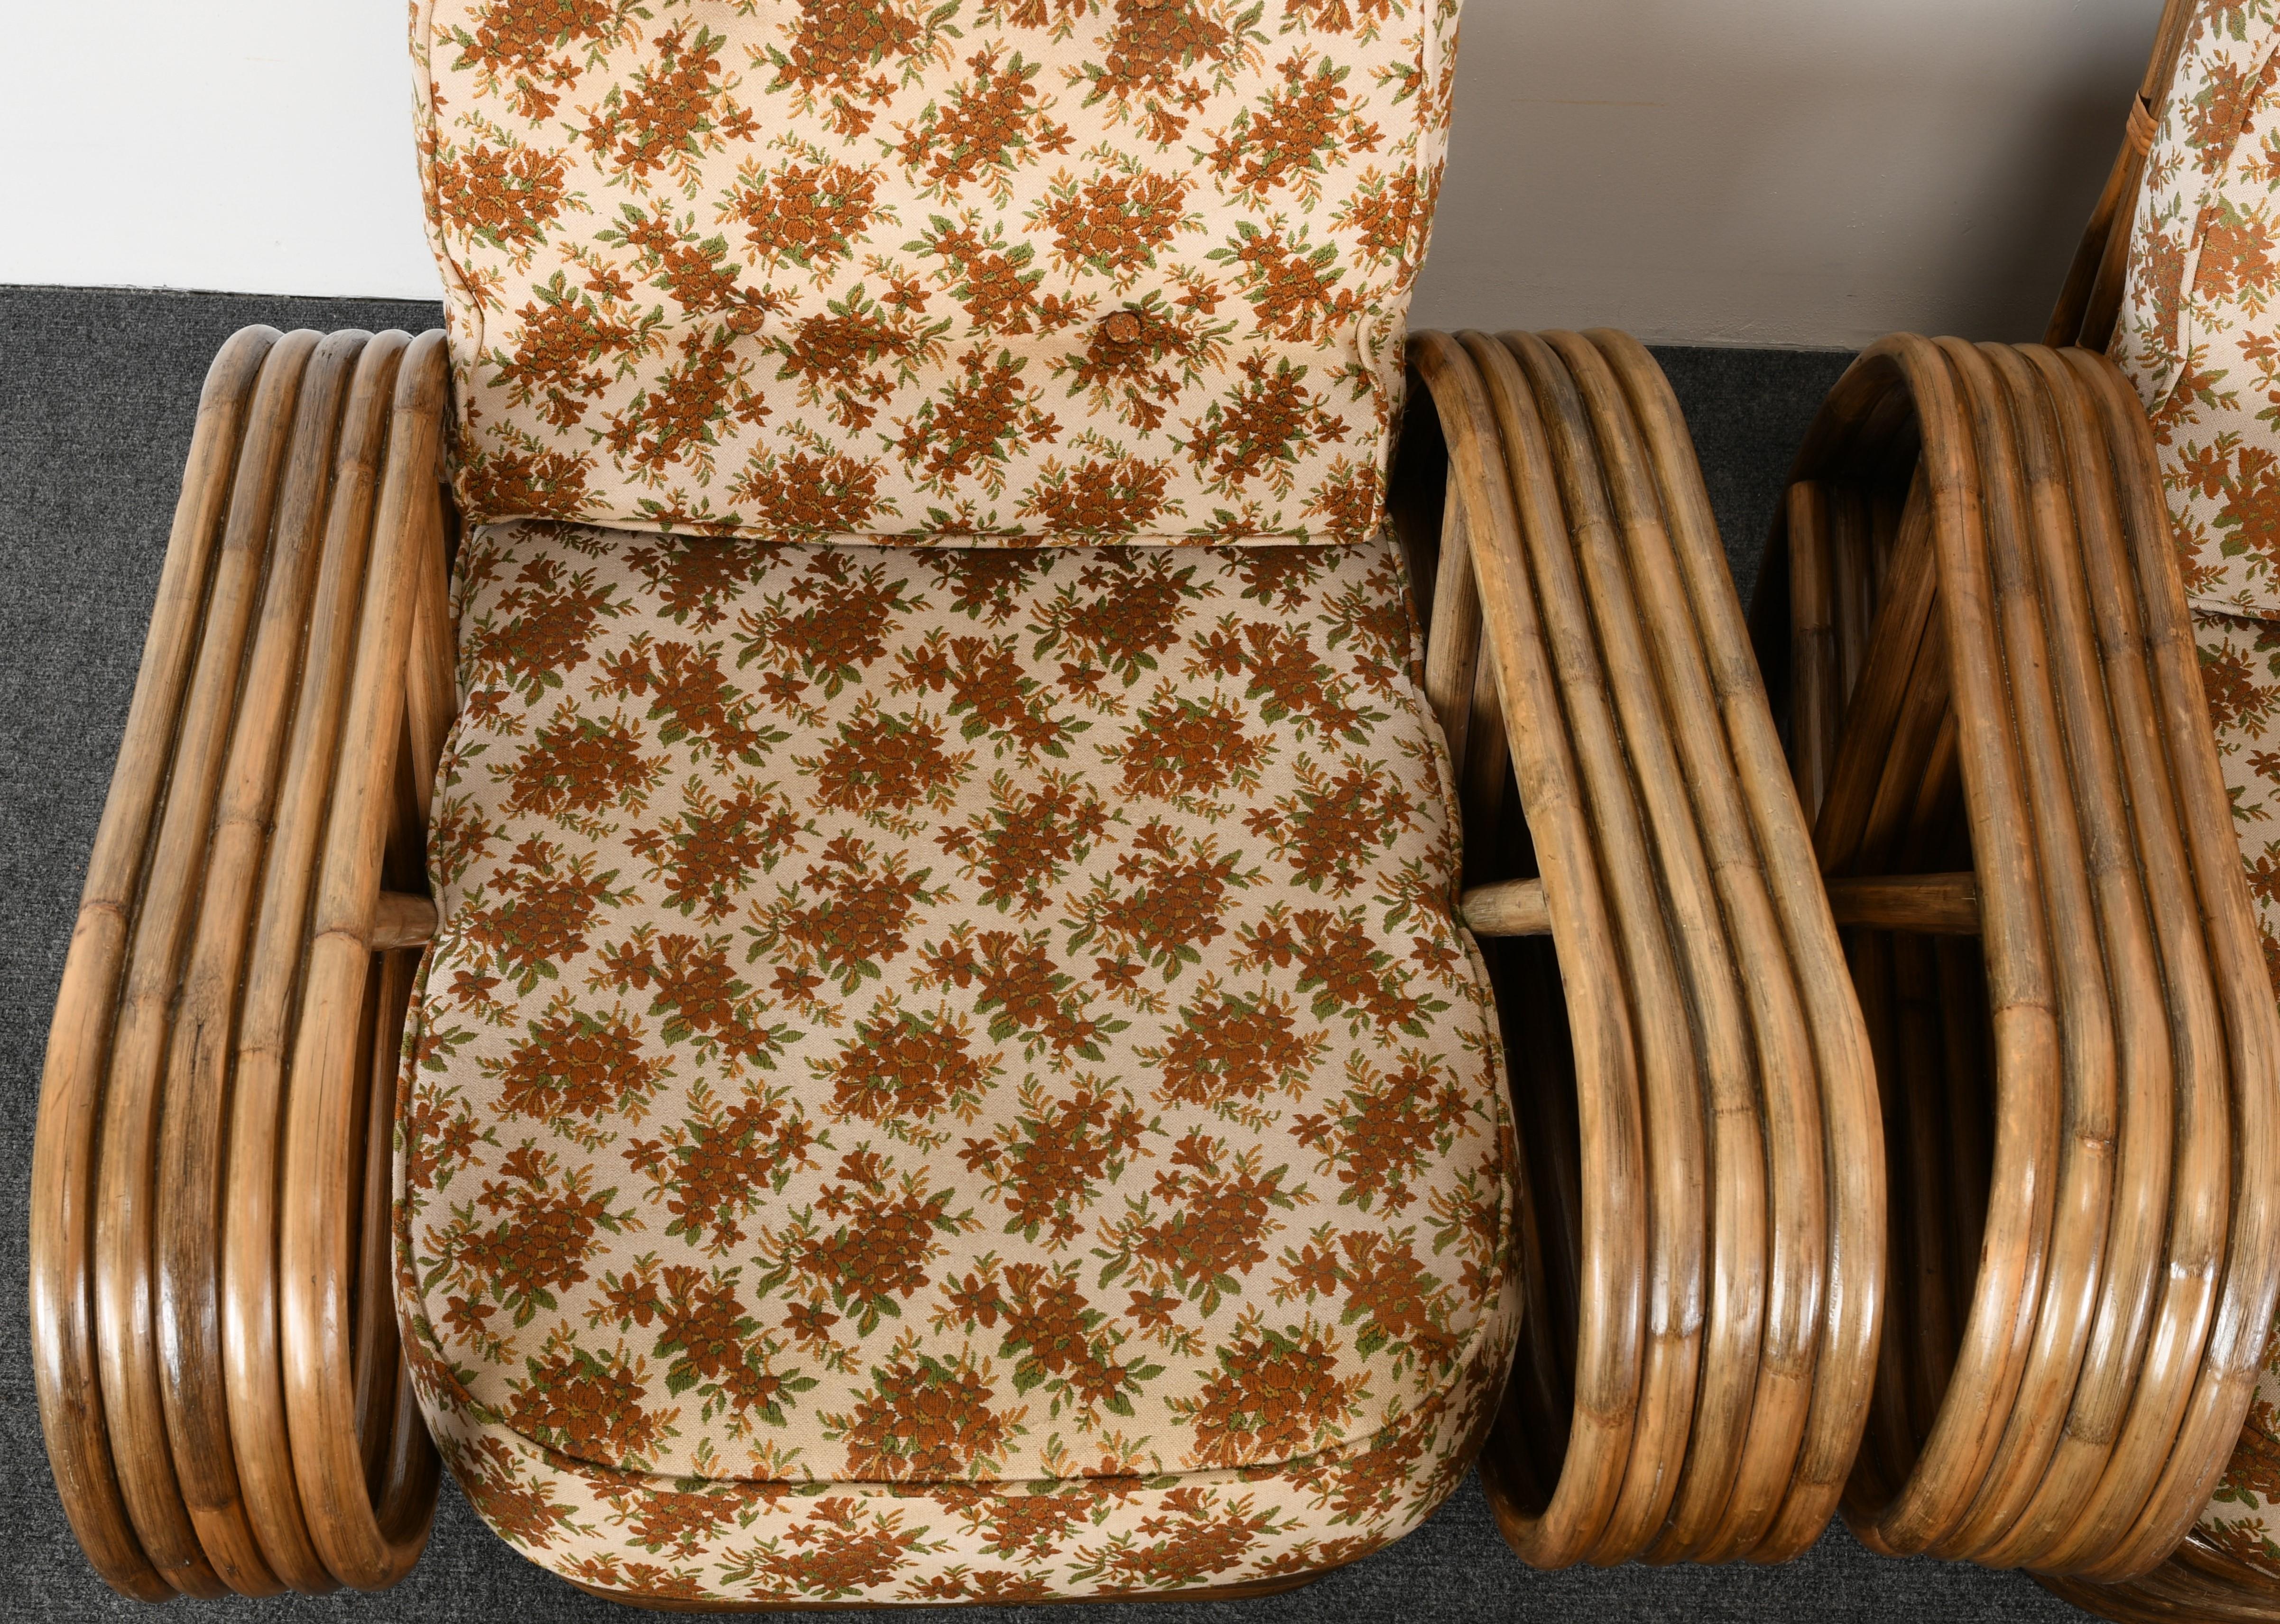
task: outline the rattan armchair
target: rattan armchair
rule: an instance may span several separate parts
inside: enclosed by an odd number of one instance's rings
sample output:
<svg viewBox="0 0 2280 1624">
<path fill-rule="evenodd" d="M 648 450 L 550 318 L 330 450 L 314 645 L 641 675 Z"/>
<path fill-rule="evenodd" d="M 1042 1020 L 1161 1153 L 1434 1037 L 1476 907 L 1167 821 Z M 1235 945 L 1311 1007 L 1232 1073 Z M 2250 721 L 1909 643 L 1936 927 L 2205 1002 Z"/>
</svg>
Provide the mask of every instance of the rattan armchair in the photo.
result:
<svg viewBox="0 0 2280 1624">
<path fill-rule="evenodd" d="M 445 383 L 439 338 L 249 331 L 218 356 L 204 396 L 150 641 L 60 997 L 40 1119 L 34 1312 L 51 1460 L 81 1543 L 112 1585 L 139 1597 L 389 1585 L 416 1558 L 434 1500 L 437 1459 L 402 1373 L 386 1241 L 397 1064 L 413 960 L 436 922 L 418 862 L 434 768 L 455 706 L 446 576 L 456 521 L 437 472 Z M 1783 1559 L 1816 1537 L 1845 1481 L 1875 1363 L 1884 1195 L 1866 1044 L 1675 403 L 1645 351 L 1620 335 L 1425 335 L 1411 350 L 1434 412 L 1413 424 L 1398 495 L 1414 580 L 1429 585 L 1426 691 L 1463 767 L 1467 925 L 1494 943 L 1527 1149 L 1527 1350 L 1483 1462 L 1506 1535 L 1529 1561 Z"/>
<path fill-rule="evenodd" d="M 845 135 L 916 86 L 898 128 L 910 175 L 978 187 L 951 125 L 987 105 L 1008 174 L 1113 97 L 1151 142 L 1186 115 L 1151 99 L 1145 50 L 1221 50 L 1189 7 L 1116 11 L 1105 75 L 1055 104 L 1028 59 L 892 36 L 905 77 L 848 77 L 818 54 L 833 42 L 751 40 L 756 78 L 732 82 L 721 39 L 626 20 L 516 30 L 512 6 L 415 9 L 424 161 L 454 325 L 443 335 L 239 335 L 215 360 L 60 999 L 43 1083 L 33 1199 L 33 1321 L 49 1459 L 75 1532 L 123 1594 L 381 1589 L 424 1541 L 441 1447 L 481 1513 L 586 1589 L 654 1606 L 1256 1594 L 1303 1582 L 1387 1540 L 1430 1511 L 1480 1453 L 1506 1537 L 1528 1562 L 1778 1559 L 1801 1549 L 1842 1493 L 1869 1404 L 1884 1297 L 1883 1134 L 1868 1036 L 1676 404 L 1652 360 L 1618 335 L 1415 335 L 1408 409 L 1383 496 L 1334 457 L 1341 435 L 1391 446 L 1381 308 L 1333 289 L 1375 273 L 1288 253 L 1299 224 L 1236 232 L 1225 256 L 1261 314 L 1221 399 L 1307 412 L 1318 444 L 1264 443 L 1165 358 L 1213 356 L 1198 271 L 1142 295 L 1156 264 L 1070 250 L 1073 295 L 1041 296 L 1030 264 L 967 194 L 903 251 L 926 275 L 801 304 L 871 202 L 827 148 L 737 170 L 721 206 L 751 226 L 743 263 L 665 212 L 564 213 L 566 165 L 599 165 L 595 195 L 712 181 L 712 158 L 757 128 L 738 97 Z M 1014 519 L 861 504 L 842 438 L 903 389 L 935 390 L 875 468 L 966 492 L 1060 443 L 1012 347 L 955 354 L 920 327 L 928 297 L 1024 343 L 1068 329 L 1068 399 L 1147 429 L 1149 390 L 1203 409 L 1181 445 L 1239 501 L 1170 536 L 1178 565 L 1118 560 L 1141 523 L 1069 517 L 1152 500 L 1134 458 L 1041 463 Z M 940 831 L 946 867 L 889 871 L 900 906 L 952 907 L 958 864 L 992 912 L 915 948 L 891 922 L 854 943 L 766 842 L 838 883 L 941 804 L 834 762 L 853 734 L 906 739 L 876 699 L 888 669 L 989 745 L 993 810 Z M 1291 859 L 1306 889 L 1244 918 L 1242 971 L 1266 990 L 1164 995 L 1213 922 L 1182 939 L 1121 886 L 1213 900 L 1264 874 L 1215 855 L 1205 816 L 1257 778 L 1242 728 L 1281 728 L 1290 807 L 1375 792 L 1344 847 L 1298 844 L 1282 802 L 1255 804 L 1247 835 Z M 1082 791 L 1052 764 L 1081 729 L 1035 701 L 1088 705 L 1127 798 L 1182 810 L 1124 817 L 1137 846 L 1072 894 L 1066 943 L 1015 937 L 1025 891 L 975 843 L 1034 828 Z M 1397 331 L 1437 173 L 1450 6 L 1399 6 L 1421 71 L 1375 81 L 1421 127 L 1407 198 L 1374 167 L 1339 216 L 1386 280 Z M 1316 907 L 1367 878 L 1421 968 L 1378 969 L 1396 990 L 1492 956 L 1465 1064 L 1398 1054 L 1451 1000 L 1348 987 L 1313 958 L 1350 937 L 1391 963 L 1360 910 Z M 797 655 L 703 690 L 679 627 L 735 627 L 757 647 L 835 605 L 954 604 L 964 619 L 898 644 L 819 633 Z M 615 909 L 605 958 L 472 889 L 468 807 L 492 795 L 528 898 L 565 873 Z M 566 685 L 515 642 L 597 560 L 642 627 Z M 1118 630 L 1124 599 L 1082 581 L 1216 570 L 1176 589 L 1267 606 L 1175 644 Z M 959 687 L 1055 547 L 1088 547 L 1078 590 L 1029 598 L 1043 632 L 1011 688 Z M 867 1242 L 982 1228 L 941 1200 L 1012 1208 L 963 1276 L 866 1275 Z M 1144 754 L 1104 671 L 1161 683 L 1148 728 L 1209 725 L 1225 772 Z M 1342 752 L 1374 726 L 1421 776 L 1414 793 L 1340 790 L 1299 747 Z M 1224 71 L 1261 108 L 1329 105 L 1377 30 L 1330 41 L 1319 81 L 1257 84 L 1250 45 Z M 1097 150 L 1037 205 L 1054 222 L 1165 196 Z M 1005 956 L 1090 948 L 1102 989 L 1014 1004 Z M 1302 385 L 1292 282 L 1340 321 L 1336 399 Z M 1285 1094 L 1313 1174 L 1234 1155 L 1211 1135 L 1272 1122 Z M 1321 185 L 1226 129 L 1222 173 L 1248 197 Z M 1117 1431 L 1148 1382 L 1190 1385 L 1159 1415 L 1200 1429 L 1183 1455 Z M 1047 1153 L 1112 1181 L 1145 1149 L 1115 1206 L 1025 1183 Z M 1048 1341 L 1042 1295 L 1132 1290 L 1128 1322 L 1086 1310 Z M 1290 1234 L 1203 1267 L 1206 1210 Z M 951 1033 L 911 1085 L 847 1056 Z M 766 991 L 685 920 L 743 920 Z M 589 115 L 590 157 L 541 142 L 566 87 Z M 1448 1284 L 1398 1214 L 1423 1205 L 1466 1270 Z M 1451 804 L 1450 845 L 1404 847 L 1409 869 L 1373 855 Z M 886 1164 L 965 1140 L 952 1189 Z M 1306 1083 L 1305 997 L 1346 1076 Z M 1326 478 L 1307 516 L 1266 525 L 1303 465 Z M 627 837 L 650 881 L 558 846 Z M 676 865 L 689 841 L 745 842 L 724 873 Z M 694 1158 L 739 1171 L 726 1197 L 672 1182 Z M 1442 1387 L 1373 1414 L 1361 1397 L 1432 1372 Z M 857 1384 L 837 1337 L 897 1336 Z M 840 1037 L 791 1066 L 789 1011 Z M 669 819 L 649 762 L 698 764 Z M 566 1102 L 602 1066 L 623 1120 Z M 1323 570 L 1346 571 L 1319 620 L 1293 618 Z M 1160 1022 L 1157 1045 L 1102 1049 L 1132 1019 Z M 547 1158 L 624 1151 L 591 1181 Z M 746 1316 L 706 1342 L 700 1296 Z M 980 442 L 944 418 L 1007 405 Z M 1355 1158 L 1390 1120 L 1399 1166 Z M 625 1060 L 661 1033 L 675 1070 Z"/>
</svg>

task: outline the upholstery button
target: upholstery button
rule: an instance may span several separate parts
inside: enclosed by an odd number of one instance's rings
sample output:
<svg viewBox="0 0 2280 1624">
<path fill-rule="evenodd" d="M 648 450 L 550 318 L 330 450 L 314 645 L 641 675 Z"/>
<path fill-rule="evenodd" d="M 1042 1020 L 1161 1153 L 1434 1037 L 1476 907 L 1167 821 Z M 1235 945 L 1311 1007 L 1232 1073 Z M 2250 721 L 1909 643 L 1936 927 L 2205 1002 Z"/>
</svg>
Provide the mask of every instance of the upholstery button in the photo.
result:
<svg viewBox="0 0 2280 1624">
<path fill-rule="evenodd" d="M 1107 317 L 1101 325 L 1101 335 L 1113 344 L 1129 345 L 1137 342 L 1142 335 L 1143 327 L 1139 316 L 1128 310 L 1119 310 Z"/>
<path fill-rule="evenodd" d="M 739 335 L 749 335 L 757 332 L 763 327 L 766 319 L 764 311 L 755 306 L 740 304 L 729 308 L 725 314 L 725 323 L 730 330 Z"/>
</svg>

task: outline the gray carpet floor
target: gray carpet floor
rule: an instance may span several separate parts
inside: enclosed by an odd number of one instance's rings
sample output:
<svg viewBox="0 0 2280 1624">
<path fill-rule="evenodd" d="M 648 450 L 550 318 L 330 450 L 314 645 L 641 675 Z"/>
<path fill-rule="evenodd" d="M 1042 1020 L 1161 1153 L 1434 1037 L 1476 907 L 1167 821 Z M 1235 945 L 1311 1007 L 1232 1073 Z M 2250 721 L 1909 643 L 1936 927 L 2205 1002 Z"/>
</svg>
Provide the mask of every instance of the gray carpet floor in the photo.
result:
<svg viewBox="0 0 2280 1624">
<path fill-rule="evenodd" d="M 0 897 L 14 898 L 12 926 L 0 935 L 0 1542 L 9 1552 L 0 1618 L 77 1620 L 137 1612 L 96 1581 L 74 1546 L 47 1474 L 27 1348 L 25 1215 L 41 1055 L 83 872 L 127 705 L 202 375 L 219 343 L 240 325 L 425 328 L 439 322 L 435 307 L 413 304 L 0 288 Z M 1148 1624 L 1394 1618 L 1441 1621 L 1582 1619 L 1613 1620 L 2055 1620 L 2079 1616 L 2019 1575 L 1926 1561 L 1881 1561 L 1835 1528 L 1804 1559 L 1783 1568 L 1668 1568 L 1531 1574 L 1505 1550 L 1477 1486 L 1468 1482 L 1439 1514 L 1402 1543 L 1301 1591 L 1249 1604 L 1071 1610 L 1067 1617 L 1108 1624 L 1124 1612 Z M 1845 358 L 1841 354 L 1671 349 L 1660 352 L 1687 413 L 1745 596 L 1792 449 Z M 384 1596 L 175 1605 L 171 1618 L 420 1620 L 622 1619 L 634 1615 L 575 1592 L 501 1545 L 447 1486 L 429 1551 L 410 1580 Z"/>
</svg>

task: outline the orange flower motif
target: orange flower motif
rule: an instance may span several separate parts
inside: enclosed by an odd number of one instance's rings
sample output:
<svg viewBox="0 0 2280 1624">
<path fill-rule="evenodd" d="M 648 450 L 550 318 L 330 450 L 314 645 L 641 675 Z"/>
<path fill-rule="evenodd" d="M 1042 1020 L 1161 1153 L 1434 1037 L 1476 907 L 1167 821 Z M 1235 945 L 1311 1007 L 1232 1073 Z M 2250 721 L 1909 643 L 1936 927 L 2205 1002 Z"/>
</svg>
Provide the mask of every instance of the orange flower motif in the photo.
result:
<svg viewBox="0 0 2280 1624">
<path fill-rule="evenodd" d="M 826 1417 L 826 1424 L 844 1435 L 852 1471 L 860 1477 L 925 1482 L 967 1477 L 990 1467 L 1021 1429 L 1021 1408 L 1002 1409 L 991 1405 L 998 1389 L 986 1371 L 963 1357 L 951 1361 L 921 1356 L 903 1358 L 872 1373 L 872 1386 L 843 1416 Z"/>
<path fill-rule="evenodd" d="M 1338 1434 L 1355 1412 L 1364 1388 L 1360 1376 L 1339 1374 L 1340 1354 L 1323 1330 L 1309 1323 L 1281 1332 L 1254 1329 L 1218 1351 L 1220 1372 L 1205 1383 L 1198 1399 L 1179 1406 L 1192 1417 L 1196 1443 L 1190 1459 L 1198 1466 L 1236 1466 L 1258 1459 L 1281 1459 L 1308 1453 Z"/>
</svg>

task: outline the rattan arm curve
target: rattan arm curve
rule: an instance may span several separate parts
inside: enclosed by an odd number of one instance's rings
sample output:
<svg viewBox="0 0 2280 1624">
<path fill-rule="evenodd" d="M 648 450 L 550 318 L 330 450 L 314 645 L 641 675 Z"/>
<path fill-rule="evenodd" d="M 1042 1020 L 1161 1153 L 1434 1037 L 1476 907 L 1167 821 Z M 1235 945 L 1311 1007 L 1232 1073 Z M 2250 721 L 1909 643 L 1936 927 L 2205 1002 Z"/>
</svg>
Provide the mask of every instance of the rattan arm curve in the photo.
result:
<svg viewBox="0 0 2280 1624">
<path fill-rule="evenodd" d="M 1604 334 L 1416 335 L 1410 352 L 1446 450 L 1446 496 L 1406 507 L 1419 580 L 1432 580 L 1426 681 L 1463 789 L 1469 923 L 1476 934 L 1550 936 L 1498 951 L 1516 1108 L 1528 1162 L 1528 1320 L 1504 1412 L 1482 1465 L 1505 1536 L 1531 1563 L 1784 1559 L 1813 1541 L 1834 1509 L 1865 1419 L 1883 1293 L 1883 1160 L 1867 1041 L 1683 422 L 1661 373 L 1634 340 Z M 1440 445 L 1423 434 L 1413 463 L 1438 466 Z M 1498 912 L 1520 891 L 1531 908 Z"/>
<path fill-rule="evenodd" d="M 145 653 L 57 1002 L 36 1136 L 30 1228 L 34 1366 L 50 1462 L 74 1534 L 104 1580 L 138 1599 L 388 1585 L 416 1558 L 432 1513 L 439 1465 L 404 1383 L 388 1285 L 387 1198 L 397 1031 L 408 987 L 409 948 L 432 928 L 433 909 L 417 894 L 381 897 L 384 843 L 396 841 L 392 883 L 415 894 L 424 797 L 451 702 L 438 457 L 447 383 L 440 335 L 291 334 L 249 327 L 222 347 L 204 389 Z"/>
<path fill-rule="evenodd" d="M 2245 1412 L 2280 1274 L 2280 1120 L 2273 1096 L 2280 1037 L 2230 826 L 2144 411 L 2112 365 L 2093 353 L 1897 336 L 1868 349 L 1832 392 L 1803 450 L 1762 589 L 1769 667 L 1790 676 L 1794 758 L 1826 872 L 1876 888 L 1898 872 L 1932 874 L 1948 894 L 1967 865 L 1983 951 L 1929 940 L 1922 914 L 1861 912 L 1849 945 L 1877 1048 L 1893 1158 L 1895 1326 L 1847 1518 L 1870 1547 L 2113 1580 L 2159 1564 L 2204 1504 Z"/>
</svg>

